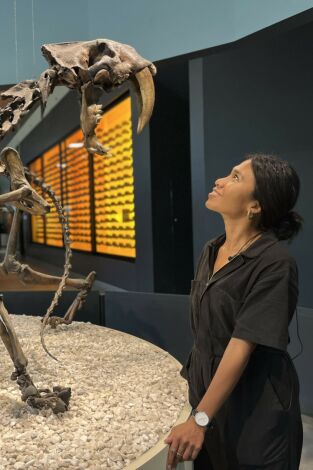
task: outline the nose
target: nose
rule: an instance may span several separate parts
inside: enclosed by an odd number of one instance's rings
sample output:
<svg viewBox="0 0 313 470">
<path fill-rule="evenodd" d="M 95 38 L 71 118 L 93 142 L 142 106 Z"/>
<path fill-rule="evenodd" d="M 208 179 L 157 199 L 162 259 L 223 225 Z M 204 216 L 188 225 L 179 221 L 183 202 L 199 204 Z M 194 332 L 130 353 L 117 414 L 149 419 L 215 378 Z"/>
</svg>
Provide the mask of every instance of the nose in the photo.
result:
<svg viewBox="0 0 313 470">
<path fill-rule="evenodd" d="M 223 185 L 222 178 L 217 178 L 219 179 L 215 180 L 215 186 L 217 187 L 221 187 Z"/>
</svg>

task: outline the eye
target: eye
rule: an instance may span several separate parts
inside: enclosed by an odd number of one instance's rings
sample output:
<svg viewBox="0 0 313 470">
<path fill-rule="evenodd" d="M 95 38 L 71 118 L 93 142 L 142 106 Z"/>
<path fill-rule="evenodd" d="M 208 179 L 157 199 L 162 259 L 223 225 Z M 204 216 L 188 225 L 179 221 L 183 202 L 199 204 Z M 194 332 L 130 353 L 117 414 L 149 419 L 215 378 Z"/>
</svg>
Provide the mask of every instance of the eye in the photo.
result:
<svg viewBox="0 0 313 470">
<path fill-rule="evenodd" d="M 238 180 L 239 178 L 237 174 L 234 174 L 233 177 L 234 179 L 236 177 Z"/>
</svg>

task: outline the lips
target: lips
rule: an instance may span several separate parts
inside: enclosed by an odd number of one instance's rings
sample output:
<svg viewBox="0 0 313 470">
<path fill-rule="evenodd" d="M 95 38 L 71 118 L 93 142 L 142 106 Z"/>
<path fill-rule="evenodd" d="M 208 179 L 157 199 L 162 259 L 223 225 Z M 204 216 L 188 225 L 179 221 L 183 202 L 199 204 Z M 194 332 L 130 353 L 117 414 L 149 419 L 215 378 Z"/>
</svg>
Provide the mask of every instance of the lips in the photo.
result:
<svg viewBox="0 0 313 470">
<path fill-rule="evenodd" d="M 208 194 L 215 194 L 221 196 L 221 195 L 214 187 L 211 193 Z"/>
</svg>

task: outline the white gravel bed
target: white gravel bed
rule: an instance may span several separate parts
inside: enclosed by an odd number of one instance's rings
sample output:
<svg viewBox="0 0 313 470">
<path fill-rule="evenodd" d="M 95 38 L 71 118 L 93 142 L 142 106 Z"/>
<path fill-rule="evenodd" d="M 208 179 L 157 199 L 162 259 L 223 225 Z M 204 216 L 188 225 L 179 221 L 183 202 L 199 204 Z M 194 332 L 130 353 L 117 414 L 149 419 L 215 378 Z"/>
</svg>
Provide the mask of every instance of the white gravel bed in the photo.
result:
<svg viewBox="0 0 313 470">
<path fill-rule="evenodd" d="M 21 400 L 18 385 L 9 379 L 14 367 L 0 338 L 1 369 L 0 381 L 0 470 L 36 469 L 45 470 L 60 470 L 64 469 L 81 470 L 123 469 L 163 438 L 177 420 L 187 400 L 187 383 L 179 374 L 180 365 L 172 356 L 149 343 L 129 335 L 89 323 L 75 322 L 68 326 L 62 325 L 53 330 L 47 326 L 45 340 L 48 350 L 62 362 L 58 364 L 42 350 L 39 334 L 41 324 L 40 317 L 21 315 L 10 315 L 24 352 L 29 361 L 27 370 L 38 388 L 51 388 L 55 385 L 73 388 L 69 411 L 56 415 L 50 410 L 40 410 L 37 415 Z"/>
</svg>

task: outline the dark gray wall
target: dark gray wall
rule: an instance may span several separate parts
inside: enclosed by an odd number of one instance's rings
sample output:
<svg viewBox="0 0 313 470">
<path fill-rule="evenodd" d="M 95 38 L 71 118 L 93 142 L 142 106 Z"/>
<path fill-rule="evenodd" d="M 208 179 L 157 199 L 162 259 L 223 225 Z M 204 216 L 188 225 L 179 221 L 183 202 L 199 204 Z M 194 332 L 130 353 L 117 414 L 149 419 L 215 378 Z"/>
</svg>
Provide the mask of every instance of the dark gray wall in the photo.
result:
<svg viewBox="0 0 313 470">
<path fill-rule="evenodd" d="M 150 122 L 151 166 L 151 184 L 153 229 L 154 269 L 154 292 L 189 294 L 190 283 L 193 273 L 191 197 L 190 159 L 189 120 L 189 99 L 188 62 L 175 63 L 175 61 L 166 61 L 157 65 L 158 72 L 155 78 L 156 94 L 156 99 L 153 116 Z"/>
<path fill-rule="evenodd" d="M 3 300 L 6 307 L 10 314 L 33 315 L 43 317 L 51 304 L 54 297 L 54 291 L 7 291 L 3 293 Z M 101 302 L 102 297 L 97 290 L 93 290 L 88 293 L 87 299 L 81 309 L 76 312 L 74 319 L 74 321 L 79 321 L 90 322 L 98 325 L 102 325 L 104 316 L 102 311 L 103 305 Z M 65 290 L 62 294 L 60 301 L 51 316 L 55 316 L 64 317 L 64 316 L 77 295 L 77 291 L 71 291 Z"/>
<path fill-rule="evenodd" d="M 137 119 L 137 111 L 133 106 L 132 113 L 134 117 L 133 142 L 134 163 L 136 235 L 136 260 L 125 260 L 102 255 L 94 255 L 75 251 L 72 260 L 73 271 L 86 275 L 90 270 L 97 270 L 97 279 L 130 290 L 153 291 L 153 262 L 151 208 L 150 185 L 149 131 L 147 127 L 138 137 L 135 130 Z M 79 126 L 79 105 L 77 92 L 71 92 L 53 109 L 21 144 L 20 150 L 23 161 L 26 164 Z M 57 248 L 43 246 L 31 243 L 29 229 L 29 221 L 24 219 L 24 229 L 25 251 L 28 256 L 37 258 L 55 265 L 62 266 L 64 259 L 64 250 Z M 108 104 L 125 92 L 127 88 L 122 88 L 117 91 L 104 96 L 103 102 Z"/>
<path fill-rule="evenodd" d="M 266 152 L 275 153 L 287 160 L 294 166 L 300 177 L 302 186 L 296 208 L 305 219 L 304 229 L 288 247 L 298 262 L 300 276 L 300 288 L 299 305 L 306 307 L 313 307 L 312 281 L 313 277 L 313 224 L 311 203 L 312 199 L 312 185 L 313 163 L 312 159 L 313 141 L 312 125 L 313 119 L 313 64 L 312 60 L 313 46 L 312 24 L 272 38 L 208 56 L 202 59 L 195 59 L 190 63 L 191 97 L 191 131 L 193 175 L 194 253 L 194 264 L 205 241 L 223 231 L 224 227 L 221 215 L 206 210 L 204 203 L 216 179 L 226 175 L 234 165 L 242 161 L 244 154 L 254 152 Z"/>
<path fill-rule="evenodd" d="M 183 295 L 162 294 L 134 292 L 107 292 L 102 298 L 104 305 L 103 309 L 104 313 L 104 322 L 105 326 L 131 334 L 146 340 L 158 346 L 167 351 L 181 362 L 185 361 L 192 346 L 192 336 L 189 315 L 189 296 Z"/>
</svg>

